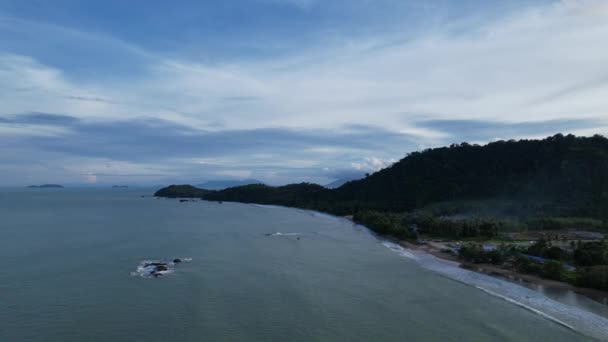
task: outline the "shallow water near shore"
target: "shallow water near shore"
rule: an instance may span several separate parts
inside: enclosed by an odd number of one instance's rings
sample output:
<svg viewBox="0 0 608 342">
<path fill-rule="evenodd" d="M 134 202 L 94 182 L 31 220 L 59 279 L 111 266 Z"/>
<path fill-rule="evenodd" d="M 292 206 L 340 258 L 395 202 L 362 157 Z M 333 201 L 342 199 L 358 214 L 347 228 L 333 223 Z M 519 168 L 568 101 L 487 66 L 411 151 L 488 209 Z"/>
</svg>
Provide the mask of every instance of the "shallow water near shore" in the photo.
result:
<svg viewBox="0 0 608 342">
<path fill-rule="evenodd" d="M 384 241 L 383 245 L 402 256 L 415 261 L 422 267 L 433 271 L 446 277 L 474 287 L 484 292 L 537 314 L 555 323 L 576 331 L 583 332 L 588 335 L 603 340 L 608 340 L 608 313 L 605 306 L 583 296 L 565 291 L 548 294 L 516 283 L 458 267 L 458 263 L 441 259 L 421 251 L 407 249 L 388 241 Z"/>
<path fill-rule="evenodd" d="M 387 248 L 366 229 L 339 218 L 298 210 L 230 203 L 186 202 L 152 198 L 152 190 L 115 189 L 97 190 L 59 189 L 0 190 L 1 239 L 0 256 L 4 262 L 0 275 L 0 341 L 238 341 L 247 340 L 278 341 L 328 340 L 333 341 L 540 341 L 588 341 L 593 332 L 573 330 L 565 325 L 492 294 L 451 278 Z M 169 260 L 182 257 L 192 258 L 190 262 L 175 264 L 167 274 L 157 278 L 133 276 L 133 272 L 146 260 Z"/>
<path fill-rule="evenodd" d="M 568 305 L 576 306 L 599 315 L 608 319 L 608 297 L 604 296 L 590 297 L 575 292 L 571 290 L 566 290 L 558 289 L 528 282 L 521 279 L 505 279 L 508 281 L 541 293 L 547 297 Z"/>
</svg>

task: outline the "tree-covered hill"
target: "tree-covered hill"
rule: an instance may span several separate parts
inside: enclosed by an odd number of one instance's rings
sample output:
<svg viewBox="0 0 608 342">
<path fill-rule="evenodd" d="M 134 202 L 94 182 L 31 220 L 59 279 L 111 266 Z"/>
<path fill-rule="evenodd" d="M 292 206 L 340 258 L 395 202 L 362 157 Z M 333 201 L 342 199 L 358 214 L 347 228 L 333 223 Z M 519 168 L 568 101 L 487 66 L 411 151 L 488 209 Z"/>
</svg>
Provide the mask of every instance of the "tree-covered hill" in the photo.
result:
<svg viewBox="0 0 608 342">
<path fill-rule="evenodd" d="M 466 143 L 412 153 L 390 167 L 359 181 L 350 182 L 332 192 L 333 201 L 350 202 L 354 206 L 391 211 L 400 211 L 418 208 L 437 202 L 505 198 L 527 201 L 533 200 L 546 202 L 559 211 L 567 211 L 569 215 L 604 216 L 608 213 L 608 139 L 598 136 L 589 138 L 557 135 L 543 140 L 497 141 L 484 146 L 472 145 Z"/>
<path fill-rule="evenodd" d="M 344 215 L 363 210 L 402 212 L 424 207 L 436 203 L 454 201 L 494 199 L 500 198 L 528 202 L 542 202 L 552 215 L 603 217 L 608 216 L 608 139 L 600 136 L 582 137 L 556 135 L 542 140 L 498 141 L 483 146 L 464 143 L 412 153 L 391 166 L 363 179 L 349 182 L 336 189 L 328 189 L 312 184 L 295 184 L 279 187 L 260 185 L 250 185 L 203 193 L 198 189 L 163 189 L 155 195 L 169 197 L 199 197 L 205 199 L 283 205 L 313 209 Z"/>
<path fill-rule="evenodd" d="M 275 187 L 262 184 L 254 184 L 230 188 L 220 191 L 213 192 L 203 197 L 204 199 L 222 201 L 234 201 L 247 203 L 270 204 L 288 206 L 301 206 L 304 202 L 301 200 L 312 198 L 317 194 L 327 190 L 323 187 L 317 184 L 303 183 L 298 184 L 291 184 L 283 186 Z"/>
<path fill-rule="evenodd" d="M 173 186 L 160 190 L 155 196 L 176 197 L 197 197 L 208 200 L 271 204 L 312 209 L 339 215 L 352 215 L 355 222 L 365 225 L 375 232 L 401 240 L 417 241 L 420 235 L 467 241 L 483 239 L 509 238 L 501 233 L 520 231 L 543 231 L 543 236 L 555 236 L 556 246 L 542 239 L 529 248 L 505 245 L 494 251 L 485 251 L 481 244 L 468 244 L 459 251 L 460 258 L 473 262 L 491 262 L 506 268 L 513 267 L 517 272 L 535 274 L 544 277 L 602 290 L 608 289 L 607 242 L 592 242 L 570 241 L 570 248 L 563 247 L 565 236 L 559 237 L 555 231 L 571 231 L 588 230 L 608 232 L 608 139 L 600 136 L 582 137 L 557 135 L 541 140 L 500 141 L 481 146 L 464 143 L 412 153 L 390 167 L 360 180 L 349 182 L 336 189 L 328 189 L 318 185 L 305 183 L 274 187 L 258 184 L 230 188 L 220 191 L 209 191 L 186 186 Z M 536 262 L 523 255 L 532 255 L 547 259 L 547 262 Z M 576 264 L 576 272 L 563 267 L 563 262 Z"/>
<path fill-rule="evenodd" d="M 200 189 L 190 185 L 173 185 L 166 187 L 159 190 L 154 194 L 158 197 L 177 198 L 201 198 L 211 192 L 210 190 Z"/>
</svg>

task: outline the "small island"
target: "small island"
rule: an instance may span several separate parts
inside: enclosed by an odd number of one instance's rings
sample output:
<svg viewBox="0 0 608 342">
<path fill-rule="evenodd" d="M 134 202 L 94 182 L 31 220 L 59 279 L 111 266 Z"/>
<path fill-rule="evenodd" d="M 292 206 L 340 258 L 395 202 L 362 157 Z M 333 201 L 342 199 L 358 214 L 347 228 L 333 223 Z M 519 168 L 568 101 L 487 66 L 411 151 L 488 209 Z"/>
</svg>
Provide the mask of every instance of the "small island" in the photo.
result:
<svg viewBox="0 0 608 342">
<path fill-rule="evenodd" d="M 123 189 L 130 188 L 126 185 L 113 185 L 112 188 L 118 188 Z"/>
<path fill-rule="evenodd" d="M 57 184 L 43 184 L 41 185 L 30 185 L 26 187 L 28 188 L 64 188 L 64 186 Z"/>
</svg>

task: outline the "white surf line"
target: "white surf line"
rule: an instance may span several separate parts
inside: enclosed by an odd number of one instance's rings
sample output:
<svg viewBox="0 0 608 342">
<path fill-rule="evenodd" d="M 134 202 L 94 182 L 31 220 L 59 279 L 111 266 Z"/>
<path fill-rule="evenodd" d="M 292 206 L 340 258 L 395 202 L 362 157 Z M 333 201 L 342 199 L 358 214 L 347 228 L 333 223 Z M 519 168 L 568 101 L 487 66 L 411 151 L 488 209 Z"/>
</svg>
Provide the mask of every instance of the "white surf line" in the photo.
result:
<svg viewBox="0 0 608 342">
<path fill-rule="evenodd" d="M 501 279 L 480 273 L 460 268 L 458 263 L 447 261 L 425 252 L 407 249 L 390 241 L 380 239 L 381 244 L 402 256 L 414 261 L 421 267 L 441 276 L 478 289 L 488 294 L 499 298 L 537 314 L 546 319 L 581 334 L 603 341 L 608 341 L 608 319 L 578 307 L 556 301 L 539 292 L 527 288 Z M 485 286 L 493 287 L 506 292 L 502 294 L 483 287 Z"/>
<path fill-rule="evenodd" d="M 258 204 L 252 203 L 249 205 L 256 207 L 261 208 L 274 209 L 278 209 L 283 208 L 285 207 L 274 205 Z M 238 201 L 237 203 L 239 203 Z"/>
<path fill-rule="evenodd" d="M 565 327 L 573 331 L 579 332 L 575 328 L 568 324 L 550 315 L 526 305 L 508 297 L 494 292 L 490 290 L 484 288 L 477 285 L 471 285 L 474 287 L 482 291 L 491 295 L 502 299 L 508 302 L 516 305 L 539 315 L 547 319 Z"/>
</svg>

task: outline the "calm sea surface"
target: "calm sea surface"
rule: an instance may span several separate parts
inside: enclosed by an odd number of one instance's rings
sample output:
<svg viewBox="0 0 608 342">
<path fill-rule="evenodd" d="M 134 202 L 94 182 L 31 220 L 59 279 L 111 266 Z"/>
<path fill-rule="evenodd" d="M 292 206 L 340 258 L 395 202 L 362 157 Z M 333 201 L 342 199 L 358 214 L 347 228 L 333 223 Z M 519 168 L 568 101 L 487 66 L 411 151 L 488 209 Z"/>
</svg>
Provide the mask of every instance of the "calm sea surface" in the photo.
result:
<svg viewBox="0 0 608 342">
<path fill-rule="evenodd" d="M 391 341 L 584 341 L 586 337 L 530 311 L 472 287 L 430 271 L 388 249 L 367 231 L 344 220 L 297 210 L 240 204 L 203 202 L 187 203 L 150 197 L 152 190 L 19 189 L 0 192 L 0 341 Z M 193 258 L 190 262 L 178 264 L 171 273 L 159 278 L 144 278 L 135 271 L 143 260 L 173 259 L 177 257 Z M 265 236 L 276 231 L 285 235 Z"/>
</svg>

